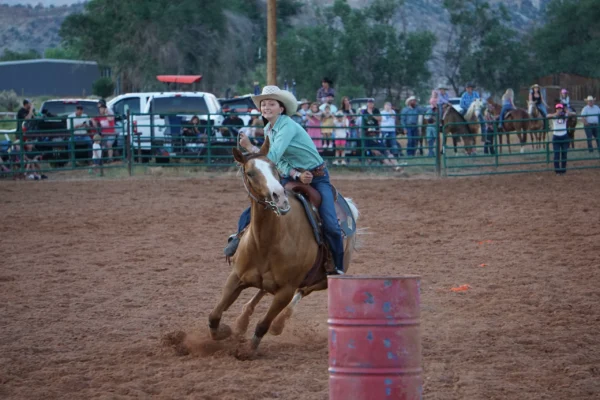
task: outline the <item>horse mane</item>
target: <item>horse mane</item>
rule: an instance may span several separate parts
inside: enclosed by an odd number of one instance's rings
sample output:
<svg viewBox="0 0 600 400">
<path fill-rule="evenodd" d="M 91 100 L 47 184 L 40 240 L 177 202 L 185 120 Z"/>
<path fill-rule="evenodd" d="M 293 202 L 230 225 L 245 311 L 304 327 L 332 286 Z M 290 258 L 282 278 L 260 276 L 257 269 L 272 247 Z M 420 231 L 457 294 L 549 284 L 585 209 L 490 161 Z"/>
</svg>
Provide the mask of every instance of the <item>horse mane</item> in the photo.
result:
<svg viewBox="0 0 600 400">
<path fill-rule="evenodd" d="M 470 120 L 474 117 L 475 109 L 475 104 L 480 101 L 479 99 L 475 99 L 471 104 L 468 109 L 464 116 L 465 120 Z"/>
</svg>

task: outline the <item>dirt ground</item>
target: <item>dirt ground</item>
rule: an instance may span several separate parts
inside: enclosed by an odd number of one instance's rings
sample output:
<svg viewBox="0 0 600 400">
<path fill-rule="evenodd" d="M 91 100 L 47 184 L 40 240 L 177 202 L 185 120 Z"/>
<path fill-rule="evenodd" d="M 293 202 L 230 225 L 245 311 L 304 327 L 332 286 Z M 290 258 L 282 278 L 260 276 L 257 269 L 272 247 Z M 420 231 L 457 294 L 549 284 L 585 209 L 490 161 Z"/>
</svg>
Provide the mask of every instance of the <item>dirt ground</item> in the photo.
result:
<svg viewBox="0 0 600 400">
<path fill-rule="evenodd" d="M 266 336 L 255 359 L 243 362 L 231 355 L 235 342 L 205 343 L 207 316 L 217 299 L 229 269 L 221 254 L 227 235 L 233 230 L 240 211 L 247 203 L 240 181 L 231 179 L 146 179 L 27 182 L 0 182 L 3 232 L 0 247 L 0 398 L 9 399 L 285 399 L 324 400 L 328 398 L 326 292 L 316 293 L 303 300 L 281 337 Z M 423 374 L 426 399 L 600 399 L 600 174 L 596 171 L 580 171 L 557 177 L 551 173 L 455 179 L 340 179 L 335 182 L 343 192 L 356 201 L 362 214 L 358 225 L 369 230 L 351 268 L 353 273 L 384 275 L 415 274 L 422 275 L 422 306 Z M 188 332 L 194 352 L 182 356 L 162 341 L 166 335 L 180 330 Z M 248 289 L 223 319 L 230 324 L 255 289 Z M 251 330 L 269 302 L 269 296 L 259 306 L 251 323 Z M 466 283 L 471 287 L 457 294 L 449 289 Z"/>
</svg>

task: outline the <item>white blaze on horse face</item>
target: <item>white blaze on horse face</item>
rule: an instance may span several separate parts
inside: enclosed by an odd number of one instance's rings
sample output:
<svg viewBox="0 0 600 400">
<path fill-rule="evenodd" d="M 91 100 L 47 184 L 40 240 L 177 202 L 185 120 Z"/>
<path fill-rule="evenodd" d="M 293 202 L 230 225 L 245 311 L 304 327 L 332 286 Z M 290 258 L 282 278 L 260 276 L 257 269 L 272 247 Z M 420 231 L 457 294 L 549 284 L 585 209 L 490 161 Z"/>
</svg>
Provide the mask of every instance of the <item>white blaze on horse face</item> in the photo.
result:
<svg viewBox="0 0 600 400">
<path fill-rule="evenodd" d="M 273 173 L 271 166 L 269 163 L 263 160 L 257 159 L 254 164 L 257 170 L 261 172 L 261 173 L 265 179 L 267 188 L 272 199 L 280 209 L 286 209 L 289 203 L 283 187 L 280 182 L 277 178 Z"/>
</svg>

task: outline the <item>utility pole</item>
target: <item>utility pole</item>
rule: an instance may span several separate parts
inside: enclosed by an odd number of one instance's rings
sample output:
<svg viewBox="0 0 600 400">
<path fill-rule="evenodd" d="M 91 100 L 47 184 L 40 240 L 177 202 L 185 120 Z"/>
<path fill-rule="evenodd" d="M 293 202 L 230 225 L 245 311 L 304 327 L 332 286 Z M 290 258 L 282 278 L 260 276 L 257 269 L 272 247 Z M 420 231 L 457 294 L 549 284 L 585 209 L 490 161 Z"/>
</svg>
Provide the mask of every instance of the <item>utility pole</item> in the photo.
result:
<svg viewBox="0 0 600 400">
<path fill-rule="evenodd" d="M 276 0 L 267 0 L 267 85 L 277 85 L 276 50 Z"/>
</svg>

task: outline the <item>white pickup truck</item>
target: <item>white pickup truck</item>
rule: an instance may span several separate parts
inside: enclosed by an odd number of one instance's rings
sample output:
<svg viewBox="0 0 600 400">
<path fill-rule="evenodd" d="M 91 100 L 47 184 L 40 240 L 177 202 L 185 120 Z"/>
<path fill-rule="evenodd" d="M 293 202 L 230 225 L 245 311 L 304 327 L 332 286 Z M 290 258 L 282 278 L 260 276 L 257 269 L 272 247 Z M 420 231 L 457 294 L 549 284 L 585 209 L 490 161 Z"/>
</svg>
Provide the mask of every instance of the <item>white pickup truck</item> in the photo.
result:
<svg viewBox="0 0 600 400">
<path fill-rule="evenodd" d="M 166 120 L 171 116 L 180 117 L 184 124 L 194 116 L 199 116 L 201 126 L 210 125 L 211 129 L 222 126 L 223 117 L 220 104 L 213 94 L 202 92 L 171 92 L 156 94 L 149 97 L 142 111 L 142 115 L 133 115 L 132 149 L 135 153 L 139 149 L 146 157 L 156 155 L 158 150 L 166 151 L 173 155 L 171 143 L 171 133 L 180 127 L 168 126 Z"/>
</svg>

